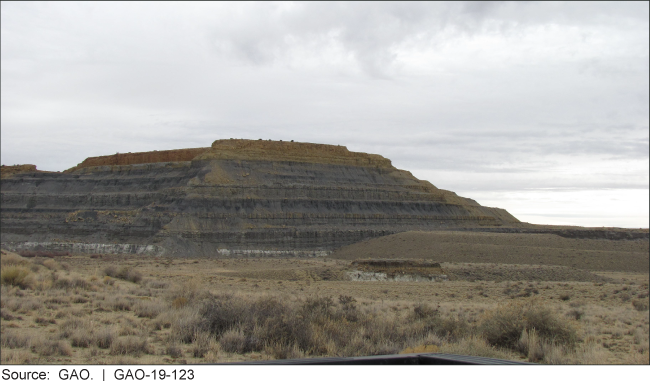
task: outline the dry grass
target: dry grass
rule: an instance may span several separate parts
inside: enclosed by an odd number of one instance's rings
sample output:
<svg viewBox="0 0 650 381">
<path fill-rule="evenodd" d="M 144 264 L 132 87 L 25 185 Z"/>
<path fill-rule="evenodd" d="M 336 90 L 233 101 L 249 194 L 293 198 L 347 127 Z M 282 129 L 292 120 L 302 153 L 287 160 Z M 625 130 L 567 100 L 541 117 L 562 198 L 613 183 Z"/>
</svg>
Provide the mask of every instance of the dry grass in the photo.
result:
<svg viewBox="0 0 650 381">
<path fill-rule="evenodd" d="M 152 353 L 152 350 L 148 343 L 148 339 L 146 337 L 136 336 L 126 336 L 120 337 L 113 341 L 110 347 L 110 354 L 114 356 L 118 355 L 119 356 L 129 355 L 138 357 L 144 354 L 148 354 Z"/>
<path fill-rule="evenodd" d="M 31 337 L 19 332 L 17 332 L 14 330 L 6 330 L 0 337 L 0 343 L 3 348 L 7 348 L 12 349 L 29 347 L 31 341 Z"/>
<path fill-rule="evenodd" d="M 144 300 L 140 300 L 133 305 L 133 310 L 138 317 L 145 318 L 154 318 L 156 317 L 167 308 L 166 304 L 161 301 Z"/>
<path fill-rule="evenodd" d="M 28 268 L 21 266 L 9 265 L 11 266 L 3 266 L 0 272 L 0 284 L 8 286 L 16 286 L 22 288 L 20 289 L 30 288 L 33 282 L 33 277 L 31 277 L 32 273 Z"/>
<path fill-rule="evenodd" d="M 3 249 L 0 256 L 0 266 L 4 268 L 4 267 L 9 266 L 18 266 L 30 264 L 31 262 L 23 257 L 15 253 L 6 251 Z"/>
<path fill-rule="evenodd" d="M 646 299 L 636 299 L 632 301 L 632 304 L 634 308 L 638 311 L 646 311 L 649 309 L 649 305 L 647 297 Z"/>
<path fill-rule="evenodd" d="M 142 274 L 138 271 L 132 268 L 124 266 L 120 267 L 113 266 L 109 266 L 104 269 L 104 275 L 115 278 L 126 280 L 130 282 L 136 283 L 140 282 L 143 278 Z"/>
<path fill-rule="evenodd" d="M 70 343 L 66 341 L 62 340 L 57 340 L 41 339 L 32 344 L 32 351 L 40 355 L 45 357 L 56 356 L 63 356 L 67 357 L 72 355 L 72 348 Z"/>
<path fill-rule="evenodd" d="M 93 339 L 94 343 L 97 347 L 101 349 L 105 349 L 110 348 L 117 335 L 115 328 L 105 327 L 96 330 L 93 334 Z"/>
<path fill-rule="evenodd" d="M 336 277 L 325 280 L 318 274 L 340 274 L 350 262 L 329 260 L 175 260 L 138 257 L 84 256 L 27 259 L 3 254 L 1 263 L 29 270 L 32 281 L 22 286 L 2 282 L 0 303 L 2 364 L 39 363 L 182 363 L 219 362 L 324 356 L 358 356 L 426 350 L 557 364 L 563 363 L 582 364 L 648 363 L 648 282 L 643 278 L 597 282 L 567 282 L 521 281 L 514 282 L 452 281 L 441 283 L 393 282 L 349 282 Z M 137 266 L 140 279 L 128 277 Z"/>
<path fill-rule="evenodd" d="M 571 348 L 575 346 L 577 339 L 577 329 L 569 322 L 564 320 L 549 309 L 541 306 L 537 303 L 526 301 L 528 302 L 514 302 L 497 308 L 493 311 L 486 313 L 480 325 L 481 332 L 490 344 L 498 347 L 516 349 L 522 335 L 530 336 L 531 341 L 542 341 Z"/>
<path fill-rule="evenodd" d="M 507 359 L 513 359 L 512 353 L 491 345 L 481 336 L 468 336 L 454 342 L 444 344 L 440 349 L 441 352 L 452 353 L 473 356 Z"/>
</svg>

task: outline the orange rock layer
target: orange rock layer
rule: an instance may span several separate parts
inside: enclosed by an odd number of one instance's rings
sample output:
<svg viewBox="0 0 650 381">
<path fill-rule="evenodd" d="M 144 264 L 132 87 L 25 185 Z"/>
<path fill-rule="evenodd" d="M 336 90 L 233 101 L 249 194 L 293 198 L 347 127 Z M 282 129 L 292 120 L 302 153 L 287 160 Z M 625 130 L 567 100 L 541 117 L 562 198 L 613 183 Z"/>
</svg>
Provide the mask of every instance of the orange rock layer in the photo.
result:
<svg viewBox="0 0 650 381">
<path fill-rule="evenodd" d="M 125 165 L 141 164 L 163 162 L 167 162 L 190 161 L 198 155 L 210 150 L 210 148 L 191 148 L 189 149 L 182 149 L 133 153 L 119 153 L 112 155 L 93 157 L 89 157 L 75 167 L 69 169 L 64 172 L 69 172 L 88 167 L 102 166 Z"/>
<path fill-rule="evenodd" d="M 274 141 L 237 139 L 216 140 L 212 145 L 212 149 L 201 155 L 196 159 L 226 159 L 272 161 L 287 161 L 342 165 L 365 166 L 388 168 L 392 166 L 390 160 L 379 155 L 354 152 L 349 151 L 345 146 L 338 146 L 322 144 Z"/>
<path fill-rule="evenodd" d="M 0 168 L 0 178 L 6 178 L 11 177 L 12 175 L 20 173 L 37 172 L 36 165 L 28 164 L 22 165 L 16 165 L 8 166 L 2 165 Z"/>
<path fill-rule="evenodd" d="M 235 139 L 215 140 L 210 148 L 198 148 L 132 153 L 119 153 L 112 155 L 93 157 L 88 158 L 78 165 L 65 171 L 69 172 L 88 167 L 141 164 L 163 162 L 175 162 L 197 160 L 236 160 L 269 161 L 289 161 L 328 164 L 360 166 L 368 166 L 386 168 L 391 168 L 391 161 L 379 155 L 354 152 L 349 151 L 346 147 L 322 144 L 275 141 Z"/>
</svg>

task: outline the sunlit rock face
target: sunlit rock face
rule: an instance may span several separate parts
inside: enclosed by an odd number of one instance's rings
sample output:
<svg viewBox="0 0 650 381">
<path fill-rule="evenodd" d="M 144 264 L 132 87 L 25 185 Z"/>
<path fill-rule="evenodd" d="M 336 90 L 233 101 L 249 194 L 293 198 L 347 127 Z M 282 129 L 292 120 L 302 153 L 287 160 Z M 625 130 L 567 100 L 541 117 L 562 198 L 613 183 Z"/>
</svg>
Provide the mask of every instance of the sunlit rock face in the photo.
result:
<svg viewBox="0 0 650 381">
<path fill-rule="evenodd" d="M 120 154 L 89 158 L 75 167 L 61 173 L 30 171 L 15 171 L 2 177 L 2 245 L 8 247 L 27 243 L 49 246 L 61 244 L 84 243 L 72 251 L 107 250 L 108 246 L 93 246 L 93 244 L 130 246 L 114 246 L 115 250 L 174 255 L 319 256 L 334 248 L 368 238 L 404 231 L 506 226 L 516 226 L 520 222 L 503 209 L 482 207 L 474 201 L 436 187 L 392 166 L 389 160 L 378 155 L 350 152 L 345 147 L 320 144 L 231 139 L 215 141 L 210 148 Z"/>
</svg>

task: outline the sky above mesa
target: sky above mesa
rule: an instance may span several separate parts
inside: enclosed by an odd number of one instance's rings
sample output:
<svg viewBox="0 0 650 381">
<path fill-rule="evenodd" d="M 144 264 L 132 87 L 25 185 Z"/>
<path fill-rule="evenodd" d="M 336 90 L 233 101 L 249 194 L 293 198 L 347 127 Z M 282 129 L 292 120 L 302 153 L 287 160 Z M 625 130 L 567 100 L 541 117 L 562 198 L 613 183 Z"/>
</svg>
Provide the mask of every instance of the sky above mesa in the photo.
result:
<svg viewBox="0 0 650 381">
<path fill-rule="evenodd" d="M 1 2 L 1 160 L 4 165 L 35 163 L 40 170 L 66 170 L 88 157 L 108 154 L 209 146 L 214 140 L 232 138 L 285 140 L 344 145 L 352 151 L 375 153 L 391 159 L 394 166 L 487 206 L 505 208 L 523 222 L 591 226 L 649 227 L 649 2 L 504 3 L 500 2 L 262 3 L 141 3 L 61 3 Z"/>
</svg>

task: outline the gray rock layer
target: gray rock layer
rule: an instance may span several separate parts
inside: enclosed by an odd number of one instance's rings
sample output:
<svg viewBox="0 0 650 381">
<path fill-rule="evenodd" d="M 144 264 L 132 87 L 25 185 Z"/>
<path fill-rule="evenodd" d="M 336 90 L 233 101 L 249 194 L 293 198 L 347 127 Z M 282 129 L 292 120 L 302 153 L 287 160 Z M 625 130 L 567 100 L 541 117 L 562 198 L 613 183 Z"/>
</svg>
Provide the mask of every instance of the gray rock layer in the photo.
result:
<svg viewBox="0 0 650 381">
<path fill-rule="evenodd" d="M 25 172 L 1 180 L 2 229 L 2 245 L 61 243 L 127 245 L 123 250 L 140 252 L 140 247 L 153 247 L 142 251 L 160 254 L 183 255 L 233 255 L 255 251 L 274 253 L 318 253 L 365 239 L 403 231 L 490 227 L 517 225 L 518 221 L 503 209 L 482 207 L 476 202 L 437 188 L 395 168 L 283 161 L 237 160 L 226 159 L 88 167 L 64 173 Z M 90 246 L 77 246 L 76 251 L 87 251 Z"/>
</svg>

